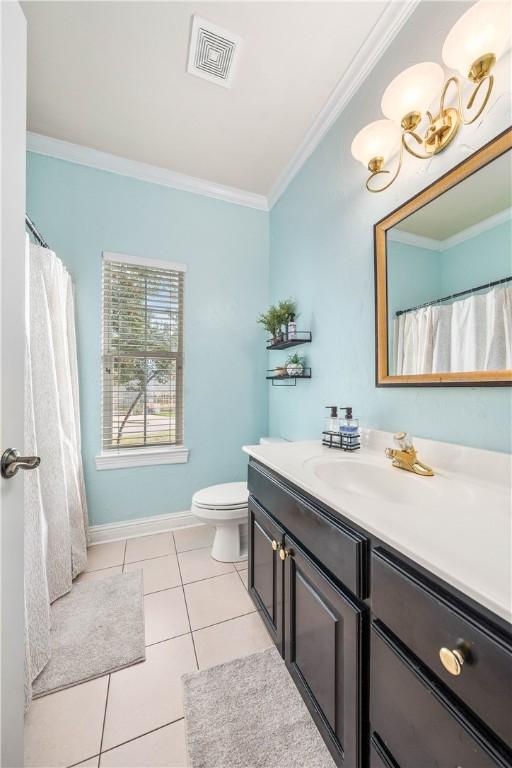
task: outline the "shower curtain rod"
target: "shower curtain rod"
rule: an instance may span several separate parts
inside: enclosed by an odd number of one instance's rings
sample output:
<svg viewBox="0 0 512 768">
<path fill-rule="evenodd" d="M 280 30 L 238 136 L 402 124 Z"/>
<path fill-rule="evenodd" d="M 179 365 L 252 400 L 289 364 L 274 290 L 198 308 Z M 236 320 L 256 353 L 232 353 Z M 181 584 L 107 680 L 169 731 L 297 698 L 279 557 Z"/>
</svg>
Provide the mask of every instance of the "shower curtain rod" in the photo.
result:
<svg viewBox="0 0 512 768">
<path fill-rule="evenodd" d="M 45 248 L 49 248 L 49 246 L 27 213 L 25 219 L 25 223 L 27 227 L 40 245 Z"/>
<path fill-rule="evenodd" d="M 402 310 L 397 310 L 395 314 L 397 317 L 403 314 L 440 303 L 466 295 L 474 293 L 484 289 L 488 289 L 512 280 L 512 275 L 498 280 L 453 294 L 439 299 L 434 300 L 409 308 Z"/>
</svg>

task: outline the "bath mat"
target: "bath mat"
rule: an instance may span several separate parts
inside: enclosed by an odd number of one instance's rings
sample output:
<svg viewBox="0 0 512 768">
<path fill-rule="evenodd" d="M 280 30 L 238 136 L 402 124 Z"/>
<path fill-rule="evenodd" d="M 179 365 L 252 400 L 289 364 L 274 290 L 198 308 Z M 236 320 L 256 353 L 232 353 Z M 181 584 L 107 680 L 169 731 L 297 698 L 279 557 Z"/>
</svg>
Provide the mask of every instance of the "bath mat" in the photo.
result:
<svg viewBox="0 0 512 768">
<path fill-rule="evenodd" d="M 274 648 L 182 677 L 186 735 L 190 768 L 326 768 L 335 768 L 335 764 L 316 727 L 278 652 Z"/>
<path fill-rule="evenodd" d="M 71 592 L 54 602 L 51 607 L 51 659 L 33 684 L 33 697 L 37 698 L 64 688 L 107 674 L 145 659 L 144 609 L 142 571 L 133 572 L 84 580 L 73 584 Z"/>
</svg>

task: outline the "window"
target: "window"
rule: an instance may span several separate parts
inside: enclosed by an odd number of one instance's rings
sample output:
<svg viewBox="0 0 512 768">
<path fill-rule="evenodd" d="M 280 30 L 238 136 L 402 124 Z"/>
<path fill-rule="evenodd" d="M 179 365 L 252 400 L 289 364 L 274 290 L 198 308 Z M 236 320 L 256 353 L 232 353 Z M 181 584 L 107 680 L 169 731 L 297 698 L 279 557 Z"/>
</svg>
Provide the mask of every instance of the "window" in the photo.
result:
<svg viewBox="0 0 512 768">
<path fill-rule="evenodd" d="M 120 453 L 128 449 L 140 451 L 183 445 L 183 316 L 184 266 L 171 263 L 103 253 L 103 301 L 102 402 L 103 426 L 102 442 L 104 454 L 114 449 Z"/>
</svg>

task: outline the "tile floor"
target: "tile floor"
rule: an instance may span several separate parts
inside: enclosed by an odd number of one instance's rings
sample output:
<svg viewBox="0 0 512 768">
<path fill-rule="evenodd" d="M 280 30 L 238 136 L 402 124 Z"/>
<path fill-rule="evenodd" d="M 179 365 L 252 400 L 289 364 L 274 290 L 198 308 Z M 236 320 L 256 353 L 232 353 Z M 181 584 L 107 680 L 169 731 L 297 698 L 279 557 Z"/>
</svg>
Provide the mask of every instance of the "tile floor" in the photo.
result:
<svg viewBox="0 0 512 768">
<path fill-rule="evenodd" d="M 268 648 L 271 640 L 247 593 L 247 563 L 226 564 L 213 561 L 209 553 L 213 531 L 204 525 L 160 534 L 93 546 L 89 550 L 88 569 L 79 579 L 97 578 L 139 568 L 144 572 L 146 661 L 136 665 L 34 701 L 26 719 L 25 738 L 25 765 L 52 768 L 75 766 L 102 768 L 182 768 L 187 765 L 180 675 Z"/>
</svg>

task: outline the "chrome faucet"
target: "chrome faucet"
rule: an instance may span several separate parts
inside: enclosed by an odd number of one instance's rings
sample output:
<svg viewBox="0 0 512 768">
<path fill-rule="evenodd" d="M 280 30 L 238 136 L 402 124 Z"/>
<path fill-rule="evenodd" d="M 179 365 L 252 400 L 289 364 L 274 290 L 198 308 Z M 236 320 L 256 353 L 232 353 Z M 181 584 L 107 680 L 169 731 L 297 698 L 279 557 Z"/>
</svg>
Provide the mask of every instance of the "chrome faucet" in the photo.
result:
<svg viewBox="0 0 512 768">
<path fill-rule="evenodd" d="M 432 468 L 417 459 L 417 453 L 412 441 L 408 434 L 404 432 L 394 434 L 395 449 L 386 448 L 385 453 L 386 457 L 392 460 L 393 466 L 423 476 L 434 476 Z"/>
</svg>

